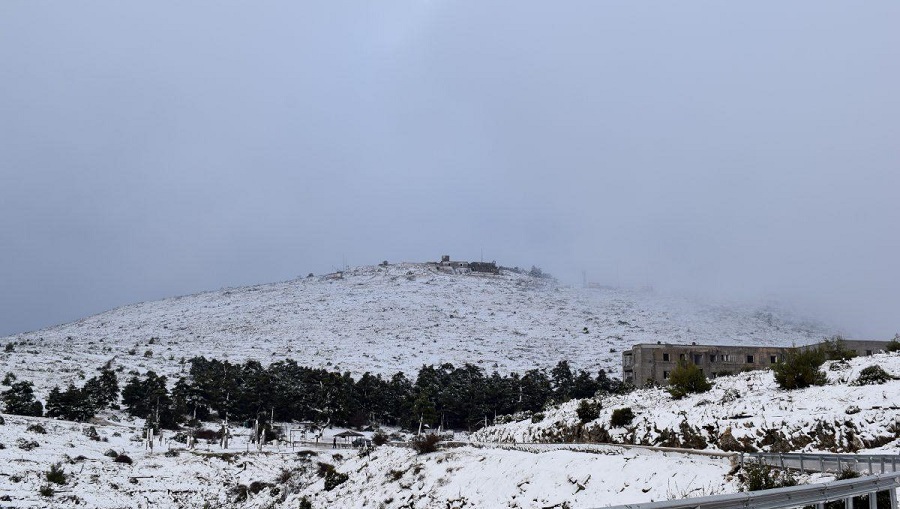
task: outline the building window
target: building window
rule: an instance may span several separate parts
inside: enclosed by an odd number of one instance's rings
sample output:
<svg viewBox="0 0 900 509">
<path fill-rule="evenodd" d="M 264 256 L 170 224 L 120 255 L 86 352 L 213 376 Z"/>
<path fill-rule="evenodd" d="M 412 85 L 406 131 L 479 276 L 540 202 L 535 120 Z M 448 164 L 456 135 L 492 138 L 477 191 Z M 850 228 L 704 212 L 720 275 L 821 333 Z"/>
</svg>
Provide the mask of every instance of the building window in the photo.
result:
<svg viewBox="0 0 900 509">
<path fill-rule="evenodd" d="M 680 360 L 686 360 L 686 355 L 682 353 L 681 355 L 680 353 Z"/>
<path fill-rule="evenodd" d="M 733 360 L 732 355 L 730 354 L 724 354 L 720 355 L 720 360 L 723 362 L 732 362 Z"/>
<path fill-rule="evenodd" d="M 747 355 L 746 358 L 746 362 L 751 364 L 754 363 L 754 356 L 752 355 Z"/>
<path fill-rule="evenodd" d="M 716 358 L 715 354 L 711 354 L 710 353 L 709 358 L 710 363 L 714 363 Z"/>
<path fill-rule="evenodd" d="M 669 371 L 663 371 L 663 377 L 664 379 L 668 379 L 669 377 Z"/>
<path fill-rule="evenodd" d="M 695 354 L 694 357 L 694 364 L 698 364 L 699 365 L 702 361 L 702 355 L 698 354 Z"/>
<path fill-rule="evenodd" d="M 770 363 L 775 364 L 777 361 L 777 356 L 775 355 L 771 355 L 770 358 Z"/>
<path fill-rule="evenodd" d="M 873 355 L 873 351 L 871 350 L 866 350 L 866 356 L 870 356 Z"/>
<path fill-rule="evenodd" d="M 663 353 L 662 355 L 664 363 L 665 362 L 669 362 L 670 360 L 670 354 L 668 353 Z"/>
</svg>

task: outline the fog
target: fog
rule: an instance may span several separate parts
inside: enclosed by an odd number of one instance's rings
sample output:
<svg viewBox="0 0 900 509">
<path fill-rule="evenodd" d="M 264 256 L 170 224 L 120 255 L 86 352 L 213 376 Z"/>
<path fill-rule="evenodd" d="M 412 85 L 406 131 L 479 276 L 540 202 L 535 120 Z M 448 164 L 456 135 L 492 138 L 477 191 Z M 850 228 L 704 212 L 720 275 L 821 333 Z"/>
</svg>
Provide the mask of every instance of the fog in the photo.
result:
<svg viewBox="0 0 900 509">
<path fill-rule="evenodd" d="M 275 281 L 377 262 L 482 258 L 511 266 L 539 266 L 565 282 L 580 284 L 583 272 L 598 283 L 656 288 L 733 301 L 760 302 L 774 299 L 832 323 L 854 337 L 889 338 L 900 331 L 900 202 L 900 2 L 880 2 L 444 2 L 38 2 L 10 0 L 0 3 L 0 335 L 36 329 L 135 302 L 223 287 Z"/>
</svg>

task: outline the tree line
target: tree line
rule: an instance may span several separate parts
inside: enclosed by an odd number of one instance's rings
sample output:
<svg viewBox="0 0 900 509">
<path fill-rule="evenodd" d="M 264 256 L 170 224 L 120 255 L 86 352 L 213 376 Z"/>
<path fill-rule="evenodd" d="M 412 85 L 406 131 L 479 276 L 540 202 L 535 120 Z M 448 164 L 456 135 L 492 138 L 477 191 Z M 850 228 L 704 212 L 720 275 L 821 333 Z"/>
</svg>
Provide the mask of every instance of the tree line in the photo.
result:
<svg viewBox="0 0 900 509">
<path fill-rule="evenodd" d="M 499 416 L 526 411 L 539 412 L 549 404 L 593 396 L 599 392 L 623 392 L 626 387 L 619 380 L 608 377 L 602 370 L 595 374 L 572 370 L 567 361 L 561 361 L 551 370 L 532 369 L 523 373 L 489 374 L 476 365 L 423 365 L 413 380 L 401 372 L 389 377 L 368 373 L 354 379 L 350 374 L 298 365 L 294 360 L 279 361 L 266 366 L 253 359 L 240 364 L 197 356 L 188 361 L 190 367 L 186 376 L 179 377 L 171 387 L 167 378 L 152 371 L 130 377 L 121 389 L 121 403 L 127 413 L 147 420 L 148 426 L 174 429 L 183 424 L 226 418 L 235 423 L 258 420 L 329 422 L 338 426 L 390 425 L 415 430 L 420 424 L 449 429 L 475 429 Z M 87 420 L 104 408 L 117 405 L 119 399 L 117 374 L 105 366 L 100 375 L 87 381 L 83 387 L 69 385 L 66 390 L 53 389 L 47 399 L 46 416 L 82 421 Z M 8 413 L 40 414 L 29 382 L 18 382 L 0 395 Z"/>
</svg>

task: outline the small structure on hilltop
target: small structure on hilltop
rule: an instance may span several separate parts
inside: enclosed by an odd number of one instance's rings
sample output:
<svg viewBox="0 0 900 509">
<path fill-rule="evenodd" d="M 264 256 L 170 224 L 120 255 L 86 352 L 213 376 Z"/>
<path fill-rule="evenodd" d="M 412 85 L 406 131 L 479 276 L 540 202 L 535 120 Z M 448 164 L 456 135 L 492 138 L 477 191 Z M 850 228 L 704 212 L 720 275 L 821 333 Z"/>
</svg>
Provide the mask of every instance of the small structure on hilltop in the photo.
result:
<svg viewBox="0 0 900 509">
<path fill-rule="evenodd" d="M 629 350 L 622 353 L 622 363 L 623 381 L 635 384 L 653 383 L 668 384 L 669 375 L 681 362 L 696 364 L 709 377 L 724 376 L 750 370 L 764 369 L 783 361 L 786 354 L 794 350 L 805 350 L 827 348 L 835 345 L 830 340 L 820 343 L 795 348 L 787 347 L 763 346 L 683 345 L 663 343 L 651 344 L 636 344 Z M 839 346 L 844 350 L 851 351 L 860 356 L 869 356 L 886 350 L 889 341 L 849 340 L 839 339 Z"/>
<path fill-rule="evenodd" d="M 488 262 L 477 262 L 459 261 L 451 260 L 450 255 L 442 255 L 440 262 L 429 262 L 426 264 L 432 266 L 438 271 L 451 274 L 467 274 L 474 273 L 493 274 L 497 275 L 501 273 L 496 261 Z"/>
</svg>

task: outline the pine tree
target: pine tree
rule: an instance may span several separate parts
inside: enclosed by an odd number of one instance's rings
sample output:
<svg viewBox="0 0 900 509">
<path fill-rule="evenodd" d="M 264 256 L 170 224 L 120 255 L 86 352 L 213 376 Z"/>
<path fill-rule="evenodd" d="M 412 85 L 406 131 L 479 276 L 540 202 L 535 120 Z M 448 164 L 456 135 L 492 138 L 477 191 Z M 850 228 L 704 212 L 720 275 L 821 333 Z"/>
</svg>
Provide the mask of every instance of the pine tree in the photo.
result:
<svg viewBox="0 0 900 509">
<path fill-rule="evenodd" d="M 12 383 L 10 389 L 0 393 L 0 399 L 4 403 L 5 413 L 29 416 L 37 416 L 39 417 L 43 415 L 43 404 L 35 399 L 34 395 L 32 382 L 28 381 Z"/>
</svg>

